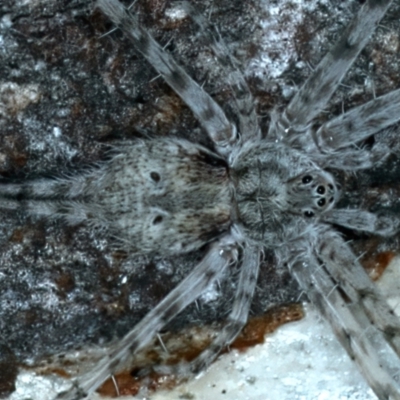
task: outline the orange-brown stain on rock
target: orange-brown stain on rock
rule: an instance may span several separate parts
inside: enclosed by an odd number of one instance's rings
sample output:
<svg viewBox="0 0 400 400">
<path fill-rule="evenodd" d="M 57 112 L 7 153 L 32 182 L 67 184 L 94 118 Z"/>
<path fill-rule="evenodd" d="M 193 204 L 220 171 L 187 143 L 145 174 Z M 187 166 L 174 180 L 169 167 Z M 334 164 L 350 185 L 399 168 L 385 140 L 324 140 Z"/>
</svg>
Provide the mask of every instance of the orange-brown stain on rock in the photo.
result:
<svg viewBox="0 0 400 400">
<path fill-rule="evenodd" d="M 22 243 L 24 236 L 24 230 L 20 228 L 16 228 L 11 234 L 9 238 L 10 241 L 16 243 Z"/>
<path fill-rule="evenodd" d="M 296 303 L 285 306 L 279 306 L 269 310 L 267 314 L 250 319 L 236 340 L 232 343 L 231 348 L 235 348 L 239 350 L 244 350 L 247 348 L 264 342 L 265 335 L 274 331 L 280 326 L 288 322 L 298 321 L 304 317 L 304 311 L 301 305 Z"/>
<path fill-rule="evenodd" d="M 61 297 L 66 298 L 67 294 L 71 292 L 75 287 L 75 280 L 73 275 L 69 273 L 63 272 L 65 271 L 61 271 L 55 279 L 55 283 L 57 284 Z"/>
<path fill-rule="evenodd" d="M 144 358 L 148 364 L 157 363 L 164 359 L 163 364 L 173 365 L 183 361 L 190 361 L 194 359 L 204 350 L 209 346 L 213 338 L 217 333 L 213 328 L 207 326 L 192 328 L 189 333 L 185 331 L 179 334 L 164 334 L 162 339 L 169 353 L 167 356 L 160 354 L 164 350 L 152 348 L 145 353 Z M 251 318 L 239 336 L 229 347 L 243 351 L 252 346 L 263 343 L 265 335 L 272 332 L 285 323 L 301 319 L 304 315 L 304 310 L 300 304 L 293 304 L 285 305 L 275 307 L 263 315 Z M 153 392 L 159 389 L 171 389 L 182 381 L 179 377 L 161 375 L 153 372 L 145 376 L 141 377 L 136 376 L 136 372 L 140 370 L 141 366 L 129 372 L 125 371 L 114 376 L 114 379 L 109 379 L 102 385 L 98 391 L 102 395 L 112 397 L 118 397 L 118 395 L 137 395 L 141 389 L 146 388 L 147 391 Z"/>
<path fill-rule="evenodd" d="M 104 383 L 98 391 L 102 396 L 115 397 L 131 395 L 137 395 L 145 385 L 147 390 L 154 392 L 161 388 L 165 390 L 172 389 L 179 383 L 175 377 L 171 376 L 160 375 L 155 373 L 151 373 L 144 378 L 133 377 L 132 374 L 128 372 L 123 372 L 114 377 L 115 380 L 109 379 Z"/>
<path fill-rule="evenodd" d="M 376 254 L 370 255 L 370 254 L 362 259 L 361 258 L 361 263 L 364 268 L 372 280 L 378 280 L 382 275 L 394 257 L 395 257 L 396 253 L 392 251 L 381 252 Z"/>
<path fill-rule="evenodd" d="M 15 389 L 15 382 L 17 377 L 18 371 L 18 367 L 14 353 L 9 349 L 6 345 L 0 344 L 0 399 L 6 399 Z"/>
</svg>

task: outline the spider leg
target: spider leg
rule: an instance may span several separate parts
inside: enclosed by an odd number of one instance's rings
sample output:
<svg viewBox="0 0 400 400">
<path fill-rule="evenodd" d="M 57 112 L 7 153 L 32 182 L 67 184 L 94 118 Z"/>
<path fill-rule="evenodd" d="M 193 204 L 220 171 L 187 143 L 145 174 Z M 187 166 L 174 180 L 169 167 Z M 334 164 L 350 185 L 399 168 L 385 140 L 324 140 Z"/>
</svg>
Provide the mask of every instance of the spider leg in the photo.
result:
<svg viewBox="0 0 400 400">
<path fill-rule="evenodd" d="M 0 196 L 10 197 L 37 198 L 69 198 L 69 199 L 83 195 L 88 193 L 90 187 L 97 182 L 95 178 L 100 175 L 99 170 L 94 170 L 83 175 L 77 175 L 70 178 L 66 177 L 51 179 L 37 179 L 20 183 L 0 182 Z"/>
<path fill-rule="evenodd" d="M 9 210 L 20 211 L 25 214 L 43 217 L 50 219 L 62 219 L 67 223 L 71 225 L 75 225 L 85 221 L 89 221 L 94 212 L 97 216 L 97 221 L 101 221 L 102 210 L 94 204 L 87 204 L 75 201 L 29 200 L 0 199 L 0 209 Z"/>
<path fill-rule="evenodd" d="M 350 249 L 337 234 L 331 234 L 321 243 L 319 254 L 327 269 L 336 280 L 340 282 L 341 287 L 352 302 L 352 303 L 360 305 L 371 322 L 373 326 L 374 324 L 381 332 L 400 358 L 400 321 L 388 304 L 381 293 L 368 276 Z M 396 366 L 400 366 L 399 359 Z"/>
<path fill-rule="evenodd" d="M 322 125 L 316 133 L 315 138 L 317 144 L 323 151 L 342 148 L 362 141 L 381 130 L 395 123 L 400 120 L 400 89 L 398 89 L 358 107 L 354 108 L 348 112 L 337 117 Z"/>
<path fill-rule="evenodd" d="M 399 358 L 388 345 L 388 341 L 393 348 L 393 336 L 398 341 L 399 328 L 397 319 L 389 310 L 389 319 L 386 319 L 389 308 L 385 301 L 370 281 L 368 296 L 375 297 L 379 306 L 377 309 L 371 308 L 369 313 L 360 301 L 360 297 L 354 289 L 348 290 L 348 286 L 343 286 L 344 281 L 337 270 L 349 270 L 347 266 L 350 262 L 353 270 L 352 279 L 360 278 L 363 282 L 369 279 L 346 244 L 336 236 L 331 243 L 333 235 L 325 234 L 320 239 L 321 247 L 323 251 L 322 262 L 332 258 L 332 252 L 335 256 L 345 249 L 346 256 L 339 260 L 335 260 L 336 268 L 334 269 L 322 264 L 312 255 L 307 263 L 300 259 L 292 265 L 292 272 L 302 288 L 307 294 L 312 302 L 331 325 L 335 334 L 352 359 L 358 364 L 370 386 L 375 392 L 379 399 L 400 399 L 400 386 L 393 377 L 399 372 Z M 382 309 L 386 310 L 384 316 L 377 315 Z M 352 280 L 351 284 L 358 286 L 357 281 Z M 357 336 L 356 332 L 363 332 Z M 326 254 L 327 249 L 331 254 Z M 373 320 L 370 314 L 374 314 Z M 383 330 L 380 321 L 384 326 Z"/>
<path fill-rule="evenodd" d="M 360 52 L 365 46 L 374 30 L 392 2 L 391 0 L 368 0 L 362 7 L 343 34 L 330 51 L 325 56 L 318 65 L 302 87 L 292 99 L 286 109 L 282 118 L 279 122 L 282 130 L 291 133 L 301 132 L 305 131 L 310 123 L 319 113 L 323 109 Z"/>
<path fill-rule="evenodd" d="M 174 374 L 177 376 L 186 376 L 190 374 L 199 372 L 207 368 L 223 349 L 231 344 L 240 333 L 247 321 L 252 300 L 257 281 L 260 262 L 261 248 L 256 245 L 247 245 L 244 249 L 243 259 L 239 278 L 231 313 L 229 314 L 227 323 L 222 330 L 207 349 L 202 352 L 197 358 L 189 363 L 183 363 L 176 366 L 163 366 L 154 368 L 157 372 L 165 374 Z"/>
<path fill-rule="evenodd" d="M 227 235 L 212 245 L 209 251 L 203 259 L 185 279 L 154 308 L 120 341 L 110 350 L 108 356 L 99 361 L 92 370 L 77 378 L 73 388 L 67 392 L 60 395 L 57 399 L 69 400 L 81 398 L 93 392 L 109 377 L 117 370 L 126 365 L 133 354 L 148 345 L 157 333 L 161 329 L 179 313 L 191 303 L 213 282 L 218 278 L 229 264 L 237 260 L 236 242 L 231 235 Z"/>
<path fill-rule="evenodd" d="M 346 149 L 340 149 L 340 151 L 332 151 L 325 153 L 321 153 L 319 160 L 321 166 L 325 168 L 332 168 L 352 172 L 359 170 L 371 168 L 381 164 L 390 156 L 391 152 L 390 147 L 383 143 L 379 143 L 374 145 L 371 150 L 360 148 L 353 146 Z"/>
<path fill-rule="evenodd" d="M 223 66 L 225 71 L 228 75 L 228 79 L 234 94 L 239 122 L 239 131 L 242 139 L 261 137 L 261 131 L 258 122 L 257 114 L 254 106 L 255 102 L 252 94 L 243 75 L 238 66 L 238 62 L 231 54 L 227 46 L 223 40 L 217 28 L 212 24 L 201 14 L 197 8 L 187 1 L 183 1 L 181 4 L 186 13 L 196 22 L 200 29 L 201 33 L 210 43 L 214 53 L 218 60 Z"/>
<path fill-rule="evenodd" d="M 139 25 L 137 18 L 133 15 L 117 0 L 98 0 L 97 5 L 107 17 L 111 19 L 129 38 L 134 44 L 136 48 L 148 61 L 164 79 L 168 84 L 182 99 L 195 115 L 217 147 L 220 154 L 225 155 L 230 154 L 232 147 L 237 143 L 237 134 L 235 126 L 229 122 L 223 111 L 219 106 L 176 62 L 171 55 L 162 49 L 162 48 L 146 30 Z"/>
<path fill-rule="evenodd" d="M 339 225 L 348 228 L 360 231 L 372 233 L 383 236 L 390 236 L 396 233 L 400 227 L 400 221 L 396 218 L 385 216 L 378 216 L 369 212 L 356 209 L 333 209 L 321 216 L 323 221 Z"/>
<path fill-rule="evenodd" d="M 82 200 L 83 197 L 99 189 L 101 183 L 97 177 L 102 175 L 100 169 L 96 169 L 81 176 L 78 175 L 70 178 L 66 177 L 55 179 L 39 179 L 26 182 L 21 184 L 4 182 L 0 182 L 0 209 L 15 210 L 19 210 L 27 214 L 41 216 L 54 219 L 63 219 L 70 224 L 75 224 L 80 223 L 86 220 L 90 220 L 93 213 L 99 217 L 103 214 L 100 206 Z M 96 219 L 101 222 L 101 218 Z"/>
</svg>

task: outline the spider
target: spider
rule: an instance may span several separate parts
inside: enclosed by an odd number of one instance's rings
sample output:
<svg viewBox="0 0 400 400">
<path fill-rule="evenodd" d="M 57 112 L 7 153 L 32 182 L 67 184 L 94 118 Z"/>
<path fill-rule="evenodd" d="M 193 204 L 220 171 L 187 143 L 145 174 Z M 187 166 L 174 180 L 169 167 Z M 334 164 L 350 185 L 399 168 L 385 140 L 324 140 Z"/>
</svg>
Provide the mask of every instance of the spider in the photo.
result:
<svg viewBox="0 0 400 400">
<path fill-rule="evenodd" d="M 81 398 L 92 392 L 133 354 L 145 346 L 158 331 L 195 299 L 233 263 L 242 264 L 236 293 L 227 323 L 210 347 L 191 363 L 175 367 L 172 371 L 181 374 L 195 373 L 205 368 L 238 335 L 246 321 L 255 288 L 260 260 L 264 249 L 273 250 L 279 263 L 286 265 L 314 304 L 327 319 L 348 353 L 359 365 L 366 379 L 380 399 L 400 398 L 400 391 L 395 378 L 399 363 L 399 323 L 383 297 L 371 282 L 348 246 L 331 224 L 387 236 L 396 233 L 400 225 L 397 219 L 360 210 L 335 208 L 341 194 L 331 170 L 355 171 L 370 168 L 388 155 L 388 149 L 378 144 L 369 150 L 356 145 L 399 120 L 400 91 L 396 90 L 356 108 L 319 126 L 314 122 L 354 61 L 391 3 L 387 1 L 367 1 L 342 37 L 320 63 L 310 77 L 284 110 L 276 110 L 271 115 L 268 132 L 261 131 L 248 85 L 216 30 L 188 2 L 181 5 L 208 38 L 216 55 L 228 72 L 229 81 L 236 98 L 236 120 L 231 122 L 217 103 L 177 65 L 170 55 L 160 47 L 138 23 L 134 15 L 116 0 L 99 0 L 98 6 L 134 43 L 137 48 L 194 113 L 215 146 L 213 150 L 182 139 L 145 139 L 118 149 L 120 153 L 98 168 L 76 177 L 51 181 L 45 180 L 19 185 L 2 185 L 1 192 L 8 199 L 8 208 L 18 208 L 17 196 L 28 198 L 23 204 L 31 213 L 63 218 L 73 225 L 82 221 L 111 233 L 120 247 L 131 252 L 147 253 L 156 252 L 173 255 L 191 251 L 205 245 L 209 246 L 208 253 L 184 280 L 130 332 L 110 352 L 93 370 L 76 379 L 74 389 L 59 398 Z"/>
</svg>

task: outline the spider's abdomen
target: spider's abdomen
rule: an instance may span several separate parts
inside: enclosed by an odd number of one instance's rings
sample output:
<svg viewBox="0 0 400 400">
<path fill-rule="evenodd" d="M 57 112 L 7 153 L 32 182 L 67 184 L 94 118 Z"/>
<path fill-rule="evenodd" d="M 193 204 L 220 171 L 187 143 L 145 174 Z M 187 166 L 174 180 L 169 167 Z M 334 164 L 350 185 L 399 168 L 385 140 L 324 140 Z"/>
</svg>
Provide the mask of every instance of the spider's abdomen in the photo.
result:
<svg viewBox="0 0 400 400">
<path fill-rule="evenodd" d="M 195 249 L 227 230 L 230 224 L 232 196 L 227 166 L 221 158 L 203 147 L 183 140 L 167 140 L 158 139 L 141 141 L 122 149 L 121 153 L 113 159 L 105 170 L 95 202 L 100 205 L 114 235 L 123 242 L 124 247 L 143 253 L 149 252 L 176 253 L 188 251 Z"/>
</svg>

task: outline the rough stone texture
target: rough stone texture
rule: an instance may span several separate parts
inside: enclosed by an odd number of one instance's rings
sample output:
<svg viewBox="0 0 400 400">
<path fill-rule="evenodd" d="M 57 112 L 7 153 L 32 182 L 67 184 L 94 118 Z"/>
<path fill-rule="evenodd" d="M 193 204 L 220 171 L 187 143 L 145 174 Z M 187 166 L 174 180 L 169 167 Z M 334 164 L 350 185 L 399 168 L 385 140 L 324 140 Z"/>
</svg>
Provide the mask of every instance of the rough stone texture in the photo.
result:
<svg viewBox="0 0 400 400">
<path fill-rule="evenodd" d="M 118 140 L 133 140 L 142 135 L 171 135 L 209 144 L 189 110 L 118 31 L 101 38 L 113 26 L 85 0 L 2 0 L 0 9 L 0 179 L 32 179 L 39 176 L 79 173 L 85 166 L 105 159 L 105 145 Z M 202 252 L 169 259 L 135 257 L 110 251 L 107 238 L 92 232 L 84 226 L 64 226 L 61 221 L 46 221 L 23 215 L 0 212 L 0 389 L 4 395 L 10 392 L 16 364 L 34 365 L 49 355 L 108 341 L 125 333 L 172 289 L 201 257 Z M 222 34 L 243 66 L 256 99 L 262 125 L 266 131 L 269 111 L 274 107 L 284 106 L 337 36 L 359 5 L 351 1 L 309 2 L 304 6 L 299 2 L 223 0 L 217 2 L 203 1 L 199 3 L 219 26 Z M 136 6 L 141 21 L 176 57 L 198 82 L 205 82 L 205 89 L 219 101 L 231 116 L 229 86 L 224 83 L 223 72 L 197 36 L 194 24 L 181 16 L 172 2 L 163 0 L 140 0 Z M 374 39 L 362 53 L 326 112 L 321 118 L 325 119 L 371 99 L 374 91 L 379 95 L 400 87 L 400 20 L 399 1 L 395 2 Z M 398 129 L 391 135 L 377 135 L 375 140 L 389 140 L 395 152 L 382 167 L 355 175 L 337 176 L 343 187 L 343 205 L 359 206 L 368 210 L 400 212 L 400 174 Z M 287 271 L 277 269 L 268 253 L 263 264 L 252 311 L 258 314 L 273 306 L 298 300 L 300 293 Z M 191 324 L 202 324 L 222 320 L 229 308 L 235 283 L 233 277 L 228 277 L 219 288 L 212 290 L 200 301 L 201 307 L 191 307 L 168 328 L 175 329 Z M 394 251 L 399 248 L 399 237 L 382 240 L 345 231 L 346 236 L 355 240 L 356 253 Z M 11 365 L 10 371 L 5 376 L 3 365 Z"/>
</svg>

